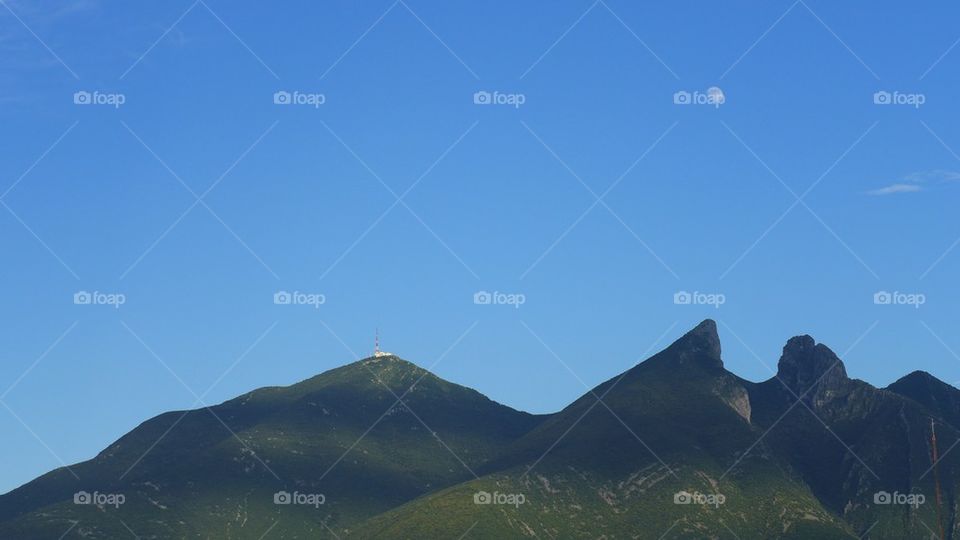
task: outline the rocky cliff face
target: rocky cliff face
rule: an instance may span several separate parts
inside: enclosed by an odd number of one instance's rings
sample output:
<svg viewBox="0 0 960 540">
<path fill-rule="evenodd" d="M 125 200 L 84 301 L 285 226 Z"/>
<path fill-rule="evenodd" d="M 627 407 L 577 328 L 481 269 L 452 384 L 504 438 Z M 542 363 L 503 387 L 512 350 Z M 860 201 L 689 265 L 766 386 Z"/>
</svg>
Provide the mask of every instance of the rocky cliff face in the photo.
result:
<svg viewBox="0 0 960 540">
<path fill-rule="evenodd" d="M 847 375 L 844 364 L 834 352 L 823 344 L 817 344 L 813 338 L 807 335 L 792 337 L 784 347 L 782 355 L 779 361 L 777 377 L 786 391 L 793 394 L 813 406 L 821 406 L 842 391 L 850 380 Z"/>
<path fill-rule="evenodd" d="M 668 356 L 673 356 L 672 362 L 682 365 L 691 364 L 712 368 L 723 369 L 720 341 L 715 320 L 706 319 L 675 342 L 662 353 Z"/>
</svg>

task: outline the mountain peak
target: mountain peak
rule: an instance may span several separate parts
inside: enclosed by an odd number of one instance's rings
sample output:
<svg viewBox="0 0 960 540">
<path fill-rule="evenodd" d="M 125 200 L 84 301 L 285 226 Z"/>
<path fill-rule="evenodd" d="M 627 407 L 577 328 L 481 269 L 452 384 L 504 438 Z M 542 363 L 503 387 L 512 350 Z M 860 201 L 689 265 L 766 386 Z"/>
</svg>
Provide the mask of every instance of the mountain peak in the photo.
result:
<svg viewBox="0 0 960 540">
<path fill-rule="evenodd" d="M 395 361 L 403 361 L 399 356 L 393 353 L 377 351 L 371 356 L 362 359 L 363 362 Z"/>
<path fill-rule="evenodd" d="M 716 322 L 712 319 L 705 319 L 695 327 L 689 331 L 687 335 L 694 334 L 710 337 L 719 342 L 719 340 Z"/>
<path fill-rule="evenodd" d="M 901 382 L 908 381 L 935 381 L 940 382 L 943 384 L 947 384 L 941 381 L 931 374 L 925 371 L 921 370 L 915 370 L 897 380 L 894 384 Z"/>
<path fill-rule="evenodd" d="M 681 363 L 690 360 L 708 366 L 722 368 L 723 364 L 721 358 L 721 347 L 716 322 L 711 319 L 706 319 L 700 323 L 672 344 L 668 349 L 678 355 Z"/>
<path fill-rule="evenodd" d="M 898 379 L 887 387 L 887 389 L 922 401 L 920 394 L 926 394 L 925 398 L 935 393 L 956 393 L 960 398 L 960 391 L 925 371 L 920 370 L 916 370 Z"/>
<path fill-rule="evenodd" d="M 911 399 L 919 403 L 955 427 L 960 427 L 960 390 L 940 380 L 928 372 L 917 370 L 901 378 L 887 387 L 887 390 Z"/>
<path fill-rule="evenodd" d="M 837 355 L 824 344 L 818 344 L 810 335 L 802 335 L 790 338 L 784 347 L 782 355 L 779 361 L 777 377 L 792 390 L 799 395 L 807 392 L 813 386 L 832 389 L 844 381 L 848 380 L 844 365 Z"/>
<path fill-rule="evenodd" d="M 392 352 L 384 352 L 378 351 L 372 355 L 359 359 L 353 363 L 361 366 L 372 367 L 381 366 L 385 367 L 392 366 L 400 366 L 421 371 L 426 371 L 423 367 Z"/>
<path fill-rule="evenodd" d="M 329 385 L 333 380 L 339 384 L 354 385 L 358 388 L 370 388 L 377 392 L 383 390 L 385 385 L 395 391 L 404 392 L 414 383 L 430 384 L 441 380 L 436 375 L 421 367 L 392 353 L 372 355 L 315 376 L 302 382 L 312 388 L 318 384 Z"/>
</svg>

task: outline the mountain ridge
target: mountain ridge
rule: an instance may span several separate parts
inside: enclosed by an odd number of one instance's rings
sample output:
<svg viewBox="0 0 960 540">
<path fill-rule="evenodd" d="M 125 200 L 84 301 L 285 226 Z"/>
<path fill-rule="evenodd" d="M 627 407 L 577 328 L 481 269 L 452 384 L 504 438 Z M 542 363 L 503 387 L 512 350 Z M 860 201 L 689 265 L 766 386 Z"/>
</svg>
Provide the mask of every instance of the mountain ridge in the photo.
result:
<svg viewBox="0 0 960 540">
<path fill-rule="evenodd" d="M 285 538 L 344 537 L 458 537 L 473 522 L 478 537 L 637 537 L 636 523 L 681 537 L 698 537 L 728 528 L 742 538 L 838 538 L 870 530 L 871 538 L 896 538 L 918 534 L 934 518 L 932 506 L 879 508 L 871 497 L 879 492 L 932 494 L 926 423 L 934 417 L 945 449 L 960 440 L 960 391 L 928 374 L 915 371 L 882 390 L 848 376 L 840 357 L 808 335 L 792 337 L 784 346 L 776 375 L 760 383 L 744 380 L 724 368 L 716 323 L 708 318 L 659 352 L 595 386 L 555 414 L 532 415 L 495 402 L 475 390 L 453 383 L 395 355 L 367 357 L 284 387 L 261 387 L 209 408 L 167 412 L 143 422 L 88 461 L 72 466 L 83 481 L 74 481 L 64 469 L 56 469 L 0 497 L 0 537 L 32 538 L 57 537 L 69 526 L 77 538 L 109 538 L 125 533 L 113 515 L 133 523 L 143 537 L 257 538 L 271 526 Z M 939 463 L 950 532 L 955 528 L 960 489 L 960 453 Z M 472 497 L 478 492 L 504 493 L 524 494 L 526 505 L 486 512 Z M 112 509 L 72 504 L 76 491 L 125 494 L 127 503 Z M 275 504 L 276 493 L 324 494 L 325 504 L 314 507 Z M 682 493 L 724 495 L 725 503 L 712 507 L 677 505 L 675 498 Z"/>
</svg>

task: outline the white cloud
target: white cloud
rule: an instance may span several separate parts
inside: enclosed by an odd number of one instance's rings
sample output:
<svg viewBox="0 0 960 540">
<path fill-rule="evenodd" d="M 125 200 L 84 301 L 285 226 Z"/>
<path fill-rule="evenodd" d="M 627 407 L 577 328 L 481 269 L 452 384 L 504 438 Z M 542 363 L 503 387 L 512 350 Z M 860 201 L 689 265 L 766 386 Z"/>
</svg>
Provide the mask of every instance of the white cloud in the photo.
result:
<svg viewBox="0 0 960 540">
<path fill-rule="evenodd" d="M 903 193 L 917 192 L 925 190 L 928 184 L 939 184 L 956 182 L 960 181 L 960 172 L 940 169 L 933 170 L 914 172 L 903 177 L 901 182 L 892 184 L 878 189 L 867 191 L 867 194 L 876 196 Z"/>
<path fill-rule="evenodd" d="M 904 180 L 915 183 L 934 182 L 947 182 L 960 181 L 960 172 L 938 169 L 929 171 L 916 172 L 906 176 Z"/>
<path fill-rule="evenodd" d="M 901 193 L 916 192 L 923 190 L 921 186 L 916 184 L 911 184 L 897 183 L 899 184 L 894 184 L 881 188 L 873 190 L 867 192 L 867 194 L 877 196 Z"/>
</svg>

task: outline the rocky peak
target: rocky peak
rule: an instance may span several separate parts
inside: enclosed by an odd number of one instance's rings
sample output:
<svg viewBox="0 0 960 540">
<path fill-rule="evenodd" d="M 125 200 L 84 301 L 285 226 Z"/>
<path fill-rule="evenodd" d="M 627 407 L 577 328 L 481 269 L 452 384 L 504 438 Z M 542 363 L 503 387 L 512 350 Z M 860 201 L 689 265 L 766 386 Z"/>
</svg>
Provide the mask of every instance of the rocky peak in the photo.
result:
<svg viewBox="0 0 960 540">
<path fill-rule="evenodd" d="M 691 362 L 712 367 L 723 368 L 721 357 L 721 347 L 715 321 L 706 319 L 672 344 L 667 350 L 679 357 L 680 364 Z"/>
<path fill-rule="evenodd" d="M 833 390 L 848 379 L 843 363 L 832 350 L 822 344 L 817 344 L 811 336 L 805 335 L 791 338 L 784 347 L 782 355 L 779 361 L 777 377 L 788 387 L 799 396 L 810 391 L 807 397 L 819 390 L 810 390 L 814 385 L 819 389 Z"/>
</svg>

